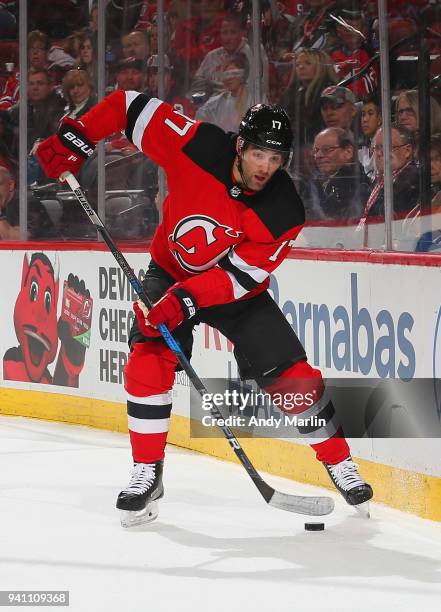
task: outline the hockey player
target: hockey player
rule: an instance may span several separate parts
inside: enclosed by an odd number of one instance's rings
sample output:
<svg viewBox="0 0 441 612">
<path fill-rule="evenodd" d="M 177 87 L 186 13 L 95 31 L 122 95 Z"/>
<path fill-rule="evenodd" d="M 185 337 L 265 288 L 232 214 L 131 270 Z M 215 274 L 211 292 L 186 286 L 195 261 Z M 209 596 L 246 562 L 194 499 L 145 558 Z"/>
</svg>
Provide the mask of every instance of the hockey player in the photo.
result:
<svg viewBox="0 0 441 612">
<path fill-rule="evenodd" d="M 314 439 L 313 448 L 319 461 L 323 462 L 335 486 L 349 504 L 357 506 L 372 498 L 372 489 L 360 476 L 351 458 L 349 448 L 337 421 L 332 404 L 327 400 L 320 371 L 309 366 L 304 348 L 284 316 L 267 291 L 270 273 L 285 259 L 304 222 L 304 208 L 291 179 L 284 169 L 289 161 L 292 145 L 292 131 L 284 109 L 258 104 L 248 110 L 241 123 L 238 136 L 210 124 L 190 119 L 160 100 L 132 91 L 118 91 L 111 94 L 78 121 L 63 119 L 57 134 L 43 141 L 38 150 L 38 157 L 47 176 L 57 178 L 65 171 L 77 173 L 100 139 L 119 130 L 144 153 L 164 168 L 167 174 L 169 193 L 164 203 L 163 219 L 154 236 L 150 250 L 152 259 L 143 284 L 154 305 L 149 312 L 143 304 L 135 304 L 136 320 L 130 333 L 130 354 L 125 373 L 125 386 L 128 396 L 128 421 L 134 465 L 129 485 L 118 495 L 117 508 L 126 513 L 123 526 L 157 517 L 157 500 L 163 496 L 162 469 L 171 408 L 171 395 L 177 360 L 156 328 L 165 323 L 190 357 L 193 326 L 202 321 L 218 329 L 233 342 L 235 355 L 242 377 L 257 379 L 261 387 L 270 392 L 297 389 L 315 395 L 315 404 L 298 408 L 306 417 L 318 416 L 327 423 L 324 427 L 309 428 L 303 432 Z"/>
</svg>

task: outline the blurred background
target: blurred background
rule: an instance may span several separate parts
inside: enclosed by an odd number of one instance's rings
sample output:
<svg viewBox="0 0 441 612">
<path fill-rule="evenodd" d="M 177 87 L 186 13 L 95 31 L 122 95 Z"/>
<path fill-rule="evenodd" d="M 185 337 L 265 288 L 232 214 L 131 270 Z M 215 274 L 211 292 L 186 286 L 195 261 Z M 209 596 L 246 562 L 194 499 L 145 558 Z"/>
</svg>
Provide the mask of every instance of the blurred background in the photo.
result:
<svg viewBox="0 0 441 612">
<path fill-rule="evenodd" d="M 188 117 L 208 121 L 235 132 L 246 109 L 256 102 L 279 104 L 289 113 L 294 133 L 294 153 L 289 170 L 306 207 L 307 223 L 295 244 L 306 248 L 373 249 L 426 253 L 441 251 L 441 3 L 436 0 L 381 0 L 303 0 L 157 0 L 0 0 L 0 241 L 56 241 L 99 240 L 95 231 L 65 185 L 45 178 L 34 154 L 36 144 L 54 132 L 63 116 L 78 118 L 105 96 L 117 89 L 141 91 L 162 99 Z M 121 134 L 117 133 L 107 138 L 82 168 L 79 179 L 90 200 L 117 241 L 148 241 L 161 218 L 161 206 L 167 191 L 166 177 Z"/>
</svg>

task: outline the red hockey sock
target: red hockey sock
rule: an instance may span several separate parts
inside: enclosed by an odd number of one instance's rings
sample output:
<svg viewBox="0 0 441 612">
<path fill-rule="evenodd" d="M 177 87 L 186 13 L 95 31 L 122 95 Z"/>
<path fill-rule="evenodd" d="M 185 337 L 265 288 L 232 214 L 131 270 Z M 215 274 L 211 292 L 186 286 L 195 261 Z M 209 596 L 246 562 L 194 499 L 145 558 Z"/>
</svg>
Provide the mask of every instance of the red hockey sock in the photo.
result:
<svg viewBox="0 0 441 612">
<path fill-rule="evenodd" d="M 173 385 L 175 368 L 177 361 L 173 353 L 161 342 L 144 342 L 135 344 L 129 358 L 125 371 L 125 387 L 128 395 L 127 400 L 128 422 L 133 459 L 137 462 L 150 463 L 160 460 L 164 457 L 164 450 L 168 434 L 171 409 L 171 390 Z"/>
<path fill-rule="evenodd" d="M 320 370 L 311 367 L 305 359 L 292 365 L 279 376 L 270 386 L 266 387 L 266 391 L 272 394 L 278 393 L 282 397 L 291 397 L 295 394 L 309 400 L 304 402 L 298 402 L 296 406 L 290 405 L 289 409 L 280 405 L 281 410 L 290 414 L 314 416 L 327 422 L 323 427 L 318 426 L 313 433 L 322 441 L 310 445 L 316 453 L 316 457 L 319 461 L 334 464 L 340 462 L 351 453 L 343 433 L 337 421 L 334 409 L 330 400 L 326 401 L 324 382 Z M 309 399 L 313 397 L 313 404 Z M 309 437 L 305 432 L 305 437 Z"/>
</svg>

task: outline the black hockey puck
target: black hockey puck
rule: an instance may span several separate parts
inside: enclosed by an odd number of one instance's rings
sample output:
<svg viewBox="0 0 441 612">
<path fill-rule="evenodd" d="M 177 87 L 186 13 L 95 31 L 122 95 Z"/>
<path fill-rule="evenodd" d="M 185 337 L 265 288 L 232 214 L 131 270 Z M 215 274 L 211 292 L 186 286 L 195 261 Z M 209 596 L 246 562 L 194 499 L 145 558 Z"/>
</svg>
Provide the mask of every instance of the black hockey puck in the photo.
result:
<svg viewBox="0 0 441 612">
<path fill-rule="evenodd" d="M 308 522 L 304 524 L 304 526 L 305 530 L 310 531 L 320 531 L 324 530 L 325 526 L 326 525 L 322 522 Z"/>
</svg>

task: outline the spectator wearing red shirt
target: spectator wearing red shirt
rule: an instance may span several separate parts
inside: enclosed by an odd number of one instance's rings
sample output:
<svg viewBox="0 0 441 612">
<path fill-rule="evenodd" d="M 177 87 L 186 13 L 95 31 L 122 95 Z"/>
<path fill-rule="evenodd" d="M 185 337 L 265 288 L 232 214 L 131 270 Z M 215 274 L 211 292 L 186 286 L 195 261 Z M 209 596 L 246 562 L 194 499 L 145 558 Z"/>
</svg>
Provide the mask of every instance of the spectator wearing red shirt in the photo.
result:
<svg viewBox="0 0 441 612">
<path fill-rule="evenodd" d="M 154 22 L 156 18 L 157 8 L 157 4 L 156 0 L 142 0 L 142 6 L 140 12 L 139 17 L 134 28 L 136 30 L 148 30 Z M 170 0 L 164 0 L 164 12 L 167 13 L 170 2 Z"/>
<path fill-rule="evenodd" d="M 47 67 L 48 49 L 49 50 L 48 38 L 46 34 L 38 30 L 34 30 L 28 34 L 28 52 L 29 72 L 35 72 L 41 70 L 45 70 Z M 8 78 L 0 95 L 0 110 L 7 110 L 19 102 L 19 72 L 13 72 Z"/>
<path fill-rule="evenodd" d="M 366 20 L 364 14 L 358 9 L 353 10 L 344 8 L 338 12 L 337 16 L 348 25 L 341 23 L 336 24 L 336 31 L 340 45 L 330 55 L 334 62 L 336 71 L 340 81 L 346 77 L 355 75 L 361 71 L 371 58 L 366 45 L 367 35 Z M 360 99 L 366 95 L 373 92 L 377 89 L 378 79 L 378 69 L 376 64 L 373 64 L 366 73 L 355 80 L 347 84 L 347 87 Z"/>
<path fill-rule="evenodd" d="M 47 67 L 47 58 L 49 47 L 47 35 L 37 30 L 28 33 L 28 50 L 29 72 L 35 72 L 38 70 L 45 70 Z M 18 102 L 20 96 L 19 91 L 19 80 L 20 76 L 18 72 L 13 72 L 7 79 L 0 96 L 0 110 L 8 110 Z"/>
<path fill-rule="evenodd" d="M 185 20 L 179 21 L 177 25 L 173 45 L 176 58 L 183 70 L 192 78 L 200 64 L 208 52 L 222 45 L 220 34 L 221 26 L 225 13 L 223 10 L 223 0 L 202 0 L 199 15 Z"/>
<path fill-rule="evenodd" d="M 221 40 L 221 46 L 209 52 L 204 58 L 195 75 L 191 88 L 192 93 L 204 92 L 207 98 L 224 91 L 224 84 L 220 79 L 219 71 L 226 62 L 240 52 L 245 53 L 250 67 L 252 62 L 252 50 L 246 38 L 246 30 L 243 23 L 241 15 L 236 13 L 224 16 L 222 20 L 220 32 Z M 262 68 L 262 90 L 265 97 L 267 96 L 269 86 L 268 81 L 268 60 L 263 46 L 261 46 Z M 253 76 L 251 69 L 248 79 L 248 87 L 251 92 L 253 85 L 252 78 Z M 266 102 L 262 98 L 261 102 Z"/>
</svg>

